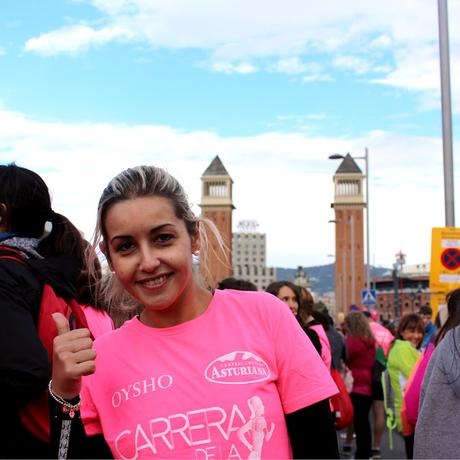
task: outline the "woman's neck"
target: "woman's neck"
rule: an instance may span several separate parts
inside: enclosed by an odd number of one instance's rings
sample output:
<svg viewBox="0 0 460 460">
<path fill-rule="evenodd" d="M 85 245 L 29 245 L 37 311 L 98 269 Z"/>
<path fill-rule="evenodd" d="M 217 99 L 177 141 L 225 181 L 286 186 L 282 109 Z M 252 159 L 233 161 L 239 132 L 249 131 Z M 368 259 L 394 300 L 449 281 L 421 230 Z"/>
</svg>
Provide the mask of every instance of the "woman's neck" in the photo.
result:
<svg viewBox="0 0 460 460">
<path fill-rule="evenodd" d="M 161 310 L 156 310 L 152 308 L 145 307 L 140 316 L 140 321 L 147 326 L 158 328 L 165 328 L 175 326 L 192 320 L 203 314 L 207 309 L 212 299 L 213 293 L 206 289 L 196 286 L 195 293 L 183 293 L 180 298 L 171 306 Z"/>
</svg>

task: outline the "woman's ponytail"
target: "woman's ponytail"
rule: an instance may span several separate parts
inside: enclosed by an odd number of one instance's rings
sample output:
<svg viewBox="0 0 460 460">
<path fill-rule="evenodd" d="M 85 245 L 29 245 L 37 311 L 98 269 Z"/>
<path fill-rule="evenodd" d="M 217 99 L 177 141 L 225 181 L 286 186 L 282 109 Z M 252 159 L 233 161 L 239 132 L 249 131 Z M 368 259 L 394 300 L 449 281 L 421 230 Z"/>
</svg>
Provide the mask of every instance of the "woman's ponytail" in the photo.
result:
<svg viewBox="0 0 460 460">
<path fill-rule="evenodd" d="M 52 211 L 47 222 L 50 222 L 52 227 L 50 232 L 47 236 L 47 224 L 44 225 L 44 233 L 38 247 L 38 251 L 42 256 L 47 257 L 62 255 L 72 256 L 80 260 L 84 260 L 84 247 L 82 235 L 78 229 L 71 223 L 69 219 L 62 215 Z"/>
</svg>

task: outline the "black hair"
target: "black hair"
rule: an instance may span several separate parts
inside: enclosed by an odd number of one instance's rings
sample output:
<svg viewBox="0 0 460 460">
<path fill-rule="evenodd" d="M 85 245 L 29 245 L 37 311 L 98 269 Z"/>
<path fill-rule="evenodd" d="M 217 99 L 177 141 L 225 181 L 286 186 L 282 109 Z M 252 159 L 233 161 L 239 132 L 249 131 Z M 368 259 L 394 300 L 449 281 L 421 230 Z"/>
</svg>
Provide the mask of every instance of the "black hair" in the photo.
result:
<svg viewBox="0 0 460 460">
<path fill-rule="evenodd" d="M 331 325 L 332 318 L 329 316 L 327 312 L 317 311 L 319 310 L 314 310 L 312 313 L 313 318 L 320 323 L 323 327 L 325 331 L 328 331 Z"/>
<path fill-rule="evenodd" d="M 298 314 L 303 324 L 308 324 L 310 316 L 315 316 L 313 315 L 314 309 L 314 299 L 311 293 L 307 288 L 302 286 L 303 287 L 299 287 L 299 296 L 300 300 L 299 305 Z"/>
<path fill-rule="evenodd" d="M 265 291 L 277 296 L 282 287 L 286 286 L 290 288 L 294 293 L 296 298 L 297 304 L 300 305 L 300 294 L 298 286 L 291 282 L 286 280 L 282 280 L 284 281 L 278 281 L 270 283 L 266 288 Z"/>
<path fill-rule="evenodd" d="M 90 243 L 86 240 L 82 239 L 83 244 L 84 256 L 82 259 L 83 264 L 82 269 L 76 281 L 76 299 L 79 304 L 91 306 L 98 310 L 106 311 L 107 309 L 101 298 L 98 294 L 96 287 L 97 283 L 101 282 L 103 276 L 101 263 L 97 257 L 91 257 L 90 254 L 94 252 L 94 249 Z M 89 267 L 89 263 L 93 264 L 92 270 Z"/>
<path fill-rule="evenodd" d="M 421 318 L 418 314 L 414 313 L 407 313 L 401 317 L 396 333 L 396 338 L 402 340 L 402 332 L 409 329 L 418 330 L 423 334 L 425 329 L 423 322 Z"/>
<path fill-rule="evenodd" d="M 445 335 L 449 330 L 454 328 L 460 324 L 460 288 L 458 288 L 449 292 L 446 297 L 447 303 L 448 316 L 445 322 L 438 331 L 435 341 L 435 346 L 443 339 Z"/>
<path fill-rule="evenodd" d="M 419 312 L 420 315 L 427 315 L 432 316 L 432 309 L 431 307 L 427 305 L 424 305 L 420 307 Z"/>
<path fill-rule="evenodd" d="M 231 289 L 245 291 L 258 291 L 257 286 L 249 280 L 241 279 L 237 279 L 232 277 L 228 277 L 220 281 L 217 286 L 217 289 L 223 290 L 226 289 Z"/>
<path fill-rule="evenodd" d="M 0 165 L 0 203 L 6 206 L 5 221 L 8 230 L 16 234 L 17 236 L 38 238 L 43 234 L 45 222 L 51 218 L 52 211 L 50 195 L 47 186 L 41 177 L 33 171 L 18 166 L 14 163 L 6 165 Z"/>
<path fill-rule="evenodd" d="M 60 255 L 74 256 L 81 260 L 84 255 L 81 235 L 78 229 L 64 216 L 53 212 L 51 205 L 51 198 L 47 185 L 38 174 L 30 170 L 12 163 L 7 165 L 0 165 L 0 204 L 5 205 L 6 211 L 2 217 L 4 217 L 7 230 L 19 237 L 40 238 L 44 232 L 45 223 L 49 221 L 52 225 L 51 233 L 40 242 L 37 249 L 39 253 L 45 257 Z"/>
</svg>

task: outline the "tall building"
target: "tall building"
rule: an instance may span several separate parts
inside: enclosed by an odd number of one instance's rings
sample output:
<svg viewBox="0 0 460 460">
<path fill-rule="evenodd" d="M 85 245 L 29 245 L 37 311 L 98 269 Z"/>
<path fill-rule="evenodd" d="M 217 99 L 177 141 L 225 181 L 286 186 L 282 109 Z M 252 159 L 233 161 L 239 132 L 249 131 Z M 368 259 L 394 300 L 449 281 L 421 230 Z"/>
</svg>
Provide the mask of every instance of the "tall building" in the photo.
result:
<svg viewBox="0 0 460 460">
<path fill-rule="evenodd" d="M 210 234 L 208 253 L 208 260 L 209 272 L 207 280 L 210 286 L 214 287 L 220 280 L 232 276 L 232 214 L 234 208 L 232 198 L 232 187 L 233 181 L 217 155 L 212 161 L 201 177 L 202 186 L 201 201 L 200 205 L 202 213 L 202 217 L 209 219 L 215 224 L 222 237 L 225 247 L 223 252 L 220 250 L 219 245 L 214 236 Z"/>
<path fill-rule="evenodd" d="M 238 232 L 233 233 L 233 256 L 232 261 L 234 277 L 250 281 L 256 285 L 259 290 L 263 290 L 272 282 L 276 280 L 276 268 L 272 267 L 266 267 L 266 234 L 257 232 L 257 223 L 254 221 L 241 221 L 238 226 Z"/>
<path fill-rule="evenodd" d="M 364 175 L 351 156 L 347 154 L 333 176 L 334 184 L 334 201 L 331 205 L 335 212 L 335 239 L 336 243 L 335 258 L 335 285 L 337 312 L 348 312 L 350 304 L 360 305 L 361 301 L 361 291 L 365 288 L 363 217 L 363 210 L 366 205 L 364 200 L 363 187 Z"/>
</svg>

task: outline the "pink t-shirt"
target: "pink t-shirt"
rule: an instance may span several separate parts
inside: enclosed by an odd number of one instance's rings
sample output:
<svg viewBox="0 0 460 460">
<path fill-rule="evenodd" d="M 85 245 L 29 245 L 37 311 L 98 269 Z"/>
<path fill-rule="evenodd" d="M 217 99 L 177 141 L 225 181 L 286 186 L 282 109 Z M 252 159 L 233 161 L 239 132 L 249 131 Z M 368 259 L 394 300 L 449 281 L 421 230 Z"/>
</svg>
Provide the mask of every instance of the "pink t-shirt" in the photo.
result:
<svg viewBox="0 0 460 460">
<path fill-rule="evenodd" d="M 392 343 L 394 339 L 394 337 L 389 330 L 380 324 L 372 320 L 369 324 L 377 344 L 381 346 L 384 352 L 385 356 L 388 356 L 389 351 Z"/>
<path fill-rule="evenodd" d="M 94 338 L 101 336 L 101 335 L 114 329 L 114 324 L 112 318 L 105 312 L 94 308 L 94 307 L 83 305 L 81 306 L 88 324 L 88 328 L 89 328 Z"/>
<path fill-rule="evenodd" d="M 318 335 L 321 345 L 321 357 L 328 370 L 332 369 L 331 368 L 332 355 L 331 350 L 331 346 L 328 338 L 323 326 L 320 324 L 315 324 L 309 327 L 314 330 Z"/>
<path fill-rule="evenodd" d="M 82 416 L 88 435 L 103 433 L 115 457 L 125 459 L 150 458 L 191 458 L 195 459 L 240 458 L 291 458 L 291 453 L 284 415 L 330 397 L 339 391 L 310 341 L 284 302 L 269 293 L 226 290 L 216 290 L 208 309 L 196 319 L 168 328 L 154 328 L 144 325 L 135 317 L 120 328 L 95 340 L 97 373 L 84 378 L 82 393 Z"/>
</svg>

